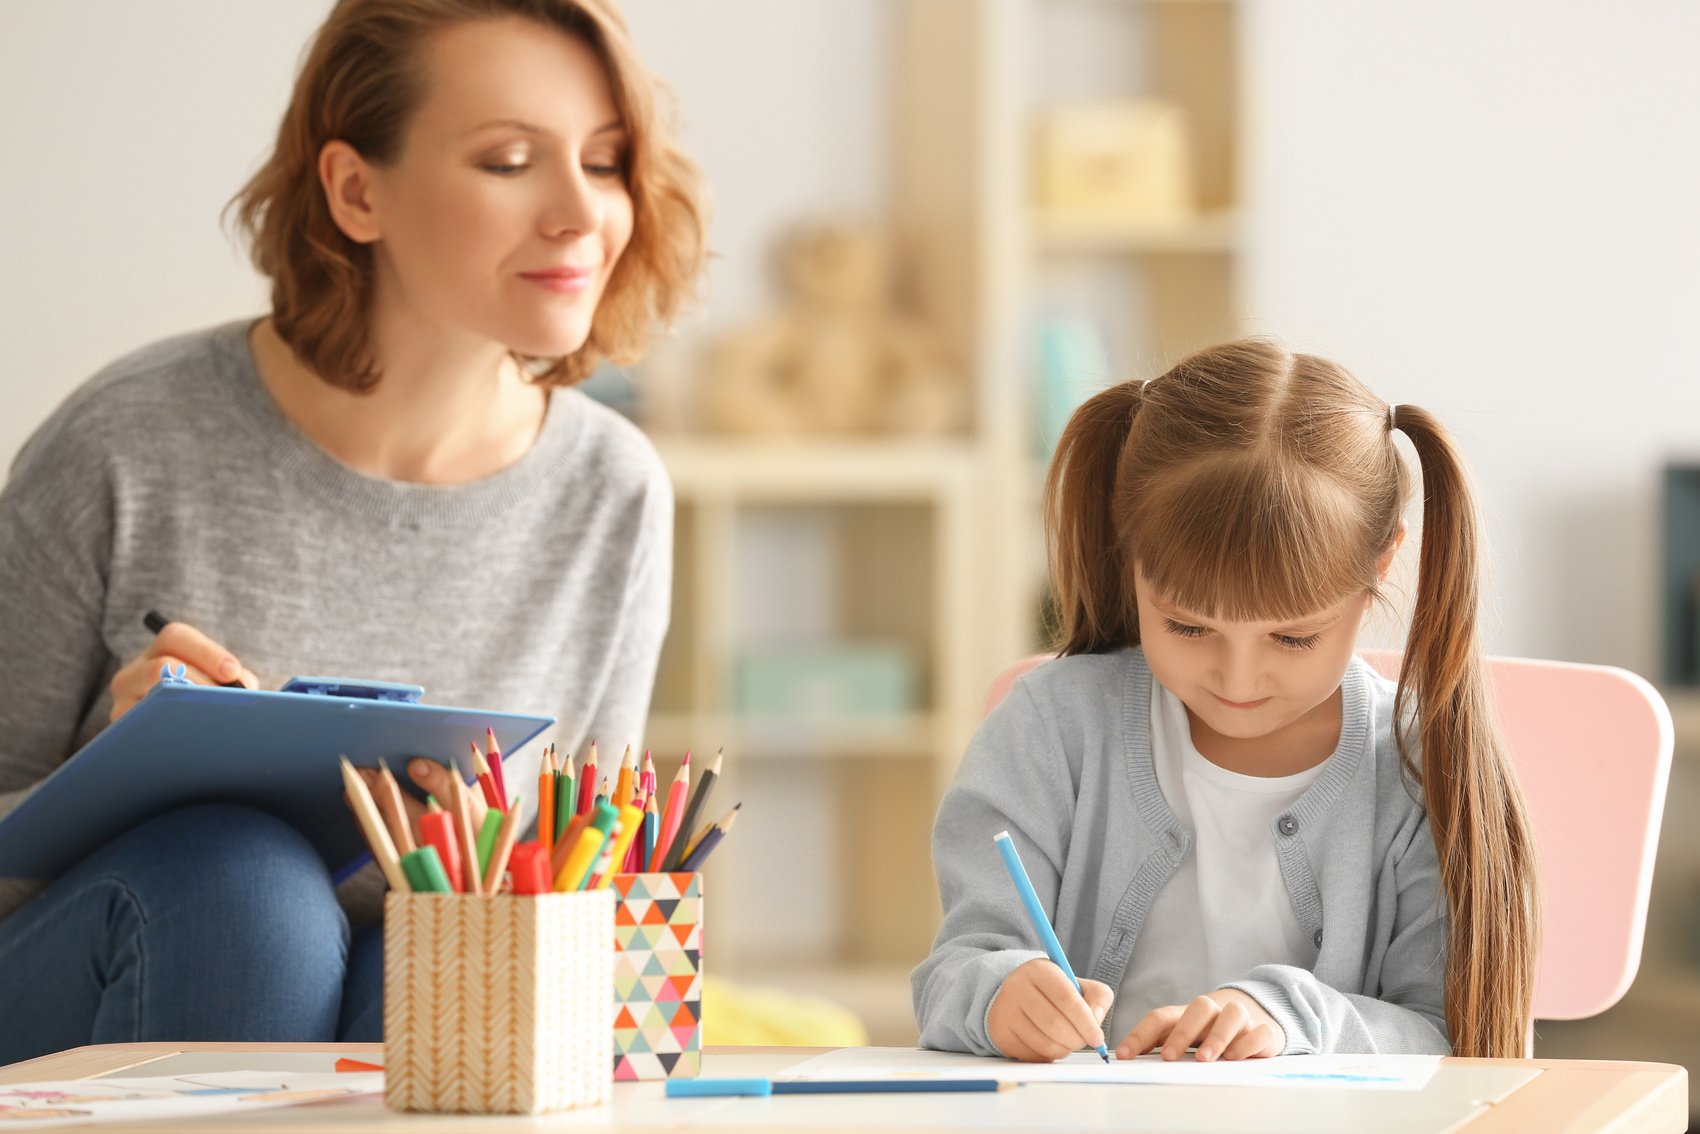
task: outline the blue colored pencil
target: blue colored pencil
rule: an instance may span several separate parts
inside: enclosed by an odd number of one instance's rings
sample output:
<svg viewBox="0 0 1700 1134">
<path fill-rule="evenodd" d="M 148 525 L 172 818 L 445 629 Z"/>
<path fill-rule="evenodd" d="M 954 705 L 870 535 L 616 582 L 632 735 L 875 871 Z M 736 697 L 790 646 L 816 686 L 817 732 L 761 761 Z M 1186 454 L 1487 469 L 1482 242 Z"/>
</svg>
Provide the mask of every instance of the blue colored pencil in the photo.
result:
<svg viewBox="0 0 1700 1134">
<path fill-rule="evenodd" d="M 697 1078 L 693 1079 L 668 1079 L 666 1087 L 666 1098 L 730 1097 L 763 1097 L 778 1094 L 901 1093 L 992 1092 L 1016 1085 L 994 1079 L 921 1079 L 788 1081 L 759 1078 Z"/>
<path fill-rule="evenodd" d="M 1058 966 L 1074 986 L 1077 992 L 1081 992 L 1081 986 L 1051 925 L 1009 834 L 1007 830 L 993 836 L 997 847 L 1029 918 L 1040 938 L 1050 960 Z M 1106 1063 L 1111 1062 L 1106 1045 L 1099 1043 L 1096 1049 Z"/>
</svg>

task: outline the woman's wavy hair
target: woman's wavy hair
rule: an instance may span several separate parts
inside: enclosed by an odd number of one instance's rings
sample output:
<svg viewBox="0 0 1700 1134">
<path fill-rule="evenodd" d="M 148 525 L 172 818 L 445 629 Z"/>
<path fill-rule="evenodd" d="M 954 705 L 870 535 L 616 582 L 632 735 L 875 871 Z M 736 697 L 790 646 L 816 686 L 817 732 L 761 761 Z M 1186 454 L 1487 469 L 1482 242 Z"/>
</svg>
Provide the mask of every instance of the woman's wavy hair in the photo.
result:
<svg viewBox="0 0 1700 1134">
<path fill-rule="evenodd" d="M 705 256 L 706 192 L 698 169 L 675 144 L 668 94 L 641 63 L 613 0 L 339 0 L 309 46 L 271 157 L 230 202 L 238 228 L 250 241 L 253 264 L 272 281 L 272 314 L 277 331 L 302 362 L 331 384 L 360 393 L 373 389 L 381 377 L 369 350 L 367 321 L 374 278 L 371 248 L 348 239 L 334 223 L 316 170 L 320 151 L 329 140 L 344 140 L 369 161 L 382 164 L 399 157 L 406 129 L 426 94 L 425 48 L 432 35 L 463 23 L 519 15 L 577 38 L 591 47 L 607 66 L 614 98 L 631 142 L 625 180 L 633 202 L 633 229 L 580 349 L 557 360 L 521 360 L 545 386 L 570 385 L 588 376 L 602 359 L 630 363 L 693 299 Z"/>
<path fill-rule="evenodd" d="M 1403 431 L 1416 453 L 1422 472 L 1423 518 L 1417 593 L 1396 696 L 1395 721 L 1416 723 L 1394 730 L 1403 764 L 1422 792 L 1438 857 L 1448 928 L 1444 1015 L 1455 1053 L 1470 1056 L 1522 1056 L 1531 1017 L 1538 920 L 1533 842 L 1522 797 L 1486 689 L 1478 631 L 1480 538 L 1465 469 L 1447 433 L 1433 416 L 1412 405 L 1388 406 L 1339 365 L 1256 339 L 1201 350 L 1153 381 L 1120 383 L 1090 399 L 1074 414 L 1061 439 L 1046 485 L 1046 519 L 1063 654 L 1107 652 L 1140 642 L 1133 580 L 1136 563 L 1154 590 L 1190 610 L 1231 621 L 1275 621 L 1302 616 L 1366 592 L 1379 596 L 1379 561 L 1394 547 L 1413 484 L 1393 437 Z"/>
</svg>

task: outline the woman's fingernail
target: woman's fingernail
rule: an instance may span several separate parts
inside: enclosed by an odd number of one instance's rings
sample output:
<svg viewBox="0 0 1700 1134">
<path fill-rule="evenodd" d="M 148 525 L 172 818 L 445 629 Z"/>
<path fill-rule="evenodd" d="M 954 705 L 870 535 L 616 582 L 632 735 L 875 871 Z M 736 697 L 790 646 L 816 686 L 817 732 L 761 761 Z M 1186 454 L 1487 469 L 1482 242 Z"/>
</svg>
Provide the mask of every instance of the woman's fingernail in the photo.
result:
<svg viewBox="0 0 1700 1134">
<path fill-rule="evenodd" d="M 219 662 L 218 671 L 218 676 L 227 680 L 233 678 L 236 674 L 239 668 L 235 659 L 230 657 L 226 657 Z"/>
<path fill-rule="evenodd" d="M 430 770 L 428 762 L 423 759 L 415 759 L 409 763 L 409 772 L 416 779 L 422 780 L 427 778 Z"/>
<path fill-rule="evenodd" d="M 1198 1059 L 1201 1061 L 1210 1061 L 1213 1057 L 1213 1051 L 1209 1046 L 1199 1048 L 1198 1053 Z"/>
</svg>

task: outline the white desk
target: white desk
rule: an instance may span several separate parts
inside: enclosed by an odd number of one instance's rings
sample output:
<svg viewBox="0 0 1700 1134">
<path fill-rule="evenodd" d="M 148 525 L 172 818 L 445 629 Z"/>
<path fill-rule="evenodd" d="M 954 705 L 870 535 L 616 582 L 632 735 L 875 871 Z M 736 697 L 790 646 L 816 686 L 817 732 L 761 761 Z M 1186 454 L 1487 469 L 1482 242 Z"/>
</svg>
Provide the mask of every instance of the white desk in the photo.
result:
<svg viewBox="0 0 1700 1134">
<path fill-rule="evenodd" d="M 1156 1086 L 1031 1085 L 992 1094 L 789 1096 L 761 1099 L 666 1100 L 660 1083 L 616 1084 L 612 1106 L 531 1117 L 403 1115 L 387 1111 L 377 1099 L 257 1111 L 241 1119 L 175 1124 L 184 1130 L 308 1131 L 314 1134 L 366 1134 L 377 1131 L 614 1130 L 892 1131 L 1199 1131 L 1409 1134 L 1556 1134 L 1560 1132 L 1677 1134 L 1687 1128 L 1687 1076 L 1684 1068 L 1661 1064 L 1594 1061 L 1448 1059 L 1421 1092 L 1388 1092 Z M 0 1083 L 92 1077 L 122 1072 L 132 1076 L 257 1067 L 328 1071 L 334 1055 L 381 1060 L 381 1045 L 134 1044 L 81 1048 L 0 1069 Z M 820 1049 L 708 1048 L 704 1073 L 719 1076 L 772 1076 L 817 1053 Z M 63 1129 L 126 1129 L 112 1125 Z"/>
</svg>

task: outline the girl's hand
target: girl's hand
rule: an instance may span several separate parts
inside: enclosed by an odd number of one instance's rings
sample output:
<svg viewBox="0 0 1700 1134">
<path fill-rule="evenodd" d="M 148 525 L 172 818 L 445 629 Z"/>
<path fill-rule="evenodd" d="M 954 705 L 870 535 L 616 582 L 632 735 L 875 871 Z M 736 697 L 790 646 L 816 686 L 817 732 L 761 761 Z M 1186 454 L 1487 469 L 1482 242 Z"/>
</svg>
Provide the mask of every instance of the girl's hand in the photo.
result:
<svg viewBox="0 0 1700 1134">
<path fill-rule="evenodd" d="M 1130 1059 L 1161 1046 L 1164 1060 L 1180 1059 L 1189 1047 L 1197 1045 L 1197 1061 L 1230 1060 L 1281 1055 L 1285 1048 L 1285 1031 L 1252 997 L 1236 989 L 1221 989 L 1195 999 L 1191 1004 L 1160 1007 L 1147 1014 L 1116 1047 L 1117 1059 Z"/>
<path fill-rule="evenodd" d="M 115 721 L 137 703 L 157 682 L 163 664 L 184 665 L 188 678 L 199 685 L 216 685 L 235 680 L 251 690 L 258 687 L 258 678 L 240 664 L 233 654 L 190 625 L 171 621 L 161 629 L 147 649 L 120 669 L 114 676 L 109 686 L 112 696 L 111 721 Z"/>
<path fill-rule="evenodd" d="M 1052 1062 L 1084 1047 L 1095 1047 L 1104 1042 L 1101 1024 L 1113 1001 L 1113 991 L 1101 982 L 1082 980 L 1080 994 L 1059 967 L 1048 959 L 1038 958 L 1021 965 L 1007 976 L 992 1001 L 987 1021 L 989 1037 L 1000 1052 L 1009 1058 L 1030 1062 Z"/>
</svg>

